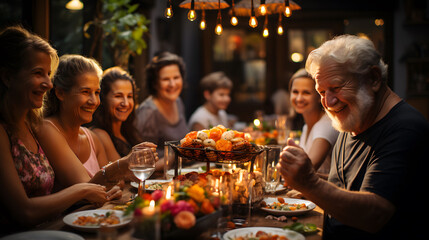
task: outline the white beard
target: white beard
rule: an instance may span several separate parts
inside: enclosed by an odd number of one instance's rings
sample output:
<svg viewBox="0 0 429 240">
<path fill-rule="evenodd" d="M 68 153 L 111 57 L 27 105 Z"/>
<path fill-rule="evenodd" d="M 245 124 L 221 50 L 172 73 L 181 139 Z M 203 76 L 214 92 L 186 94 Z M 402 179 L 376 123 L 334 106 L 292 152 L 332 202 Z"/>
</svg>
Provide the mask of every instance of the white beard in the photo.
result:
<svg viewBox="0 0 429 240">
<path fill-rule="evenodd" d="M 361 87 L 358 91 L 356 97 L 356 105 L 348 105 L 350 113 L 349 114 L 344 121 L 341 122 L 336 116 L 329 111 L 326 111 L 327 115 L 331 118 L 332 122 L 332 126 L 338 131 L 343 132 L 352 132 L 356 131 L 363 122 L 365 117 L 370 110 L 372 105 L 374 101 L 374 97 L 365 88 Z"/>
</svg>

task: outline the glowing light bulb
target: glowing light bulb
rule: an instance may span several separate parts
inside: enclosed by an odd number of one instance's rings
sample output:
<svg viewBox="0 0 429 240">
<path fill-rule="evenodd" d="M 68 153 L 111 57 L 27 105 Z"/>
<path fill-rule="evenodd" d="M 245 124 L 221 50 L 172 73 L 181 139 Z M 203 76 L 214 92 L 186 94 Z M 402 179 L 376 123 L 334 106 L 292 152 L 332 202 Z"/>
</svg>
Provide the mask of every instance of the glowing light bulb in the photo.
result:
<svg viewBox="0 0 429 240">
<path fill-rule="evenodd" d="M 232 16 L 230 21 L 231 25 L 236 26 L 238 23 L 238 19 L 234 16 Z"/>
<path fill-rule="evenodd" d="M 286 6 L 284 14 L 286 17 L 290 17 L 292 13 L 292 12 L 289 6 Z"/>
<path fill-rule="evenodd" d="M 267 38 L 269 36 L 269 32 L 268 28 L 264 28 L 263 30 L 263 34 L 262 34 L 264 38 Z"/>
<path fill-rule="evenodd" d="M 258 23 L 258 22 L 255 16 L 251 16 L 250 20 L 249 21 L 249 26 L 253 28 L 257 27 Z"/>
<path fill-rule="evenodd" d="M 188 15 L 187 16 L 190 21 L 194 21 L 197 17 L 197 15 L 194 9 L 191 9 L 188 13 Z"/>
<path fill-rule="evenodd" d="M 261 15 L 264 15 L 262 16 L 266 15 L 267 11 L 266 5 L 265 4 L 261 4 L 259 8 Z"/>
<path fill-rule="evenodd" d="M 66 5 L 66 8 L 70 10 L 81 10 L 83 7 L 83 3 L 78 0 L 73 0 L 69 1 Z"/>
<path fill-rule="evenodd" d="M 206 28 L 206 23 L 205 19 L 202 19 L 200 23 L 200 28 L 201 30 L 205 30 Z"/>
<path fill-rule="evenodd" d="M 219 23 L 218 23 L 215 28 L 215 32 L 217 35 L 221 35 L 223 31 L 222 25 Z"/>
<path fill-rule="evenodd" d="M 167 18 L 172 18 L 173 16 L 173 12 L 172 7 L 169 7 L 165 9 L 164 16 Z"/>
<path fill-rule="evenodd" d="M 278 36 L 279 35 L 283 35 L 284 31 L 283 27 L 280 25 L 279 25 L 277 29 Z"/>
</svg>

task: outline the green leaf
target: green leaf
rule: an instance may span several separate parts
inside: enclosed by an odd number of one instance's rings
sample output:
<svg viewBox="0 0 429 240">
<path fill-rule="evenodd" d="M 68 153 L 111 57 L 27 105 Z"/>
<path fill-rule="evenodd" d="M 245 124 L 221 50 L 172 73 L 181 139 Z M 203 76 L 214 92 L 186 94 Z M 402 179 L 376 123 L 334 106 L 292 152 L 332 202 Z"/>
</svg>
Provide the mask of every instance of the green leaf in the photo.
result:
<svg viewBox="0 0 429 240">
<path fill-rule="evenodd" d="M 128 13 L 131 13 L 137 10 L 139 6 L 138 2 L 137 4 L 131 5 L 128 9 Z"/>
</svg>

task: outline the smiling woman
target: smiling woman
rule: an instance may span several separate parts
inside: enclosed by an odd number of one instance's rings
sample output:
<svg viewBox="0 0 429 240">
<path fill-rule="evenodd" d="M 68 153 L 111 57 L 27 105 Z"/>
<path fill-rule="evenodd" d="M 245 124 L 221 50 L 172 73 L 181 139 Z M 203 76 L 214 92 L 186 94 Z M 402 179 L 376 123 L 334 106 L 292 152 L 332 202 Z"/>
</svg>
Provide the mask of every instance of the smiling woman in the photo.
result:
<svg viewBox="0 0 429 240">
<path fill-rule="evenodd" d="M 113 67 L 104 71 L 101 83 L 101 90 L 100 95 L 101 103 L 94 115 L 94 118 L 90 125 L 92 129 L 100 138 L 106 150 L 107 158 L 111 161 L 128 154 L 133 146 L 141 142 L 133 123 L 135 118 L 135 104 L 137 96 L 135 83 L 131 76 L 120 67 Z"/>
</svg>

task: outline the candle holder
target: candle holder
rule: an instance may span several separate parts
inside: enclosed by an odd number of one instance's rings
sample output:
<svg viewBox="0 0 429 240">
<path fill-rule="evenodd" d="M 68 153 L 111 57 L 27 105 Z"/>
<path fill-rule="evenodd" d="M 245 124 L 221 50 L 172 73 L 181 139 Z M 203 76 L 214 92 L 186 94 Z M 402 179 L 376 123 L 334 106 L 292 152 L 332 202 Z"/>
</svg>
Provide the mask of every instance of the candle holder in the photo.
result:
<svg viewBox="0 0 429 240">
<path fill-rule="evenodd" d="M 158 206 L 155 206 L 155 201 L 152 200 L 149 206 L 143 208 L 141 212 L 141 216 L 135 217 L 134 228 L 134 232 L 133 237 L 140 239 L 155 240 L 161 240 L 161 235 L 160 210 Z"/>
</svg>

